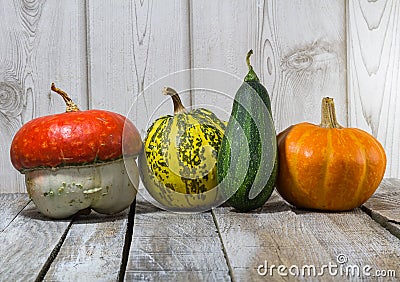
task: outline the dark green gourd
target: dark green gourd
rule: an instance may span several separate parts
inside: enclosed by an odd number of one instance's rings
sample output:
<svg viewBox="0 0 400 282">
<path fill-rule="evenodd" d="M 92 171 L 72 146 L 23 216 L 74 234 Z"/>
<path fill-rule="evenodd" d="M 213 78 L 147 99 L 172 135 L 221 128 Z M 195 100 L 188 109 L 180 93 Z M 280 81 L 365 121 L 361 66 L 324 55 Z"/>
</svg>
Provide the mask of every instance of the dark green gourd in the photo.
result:
<svg viewBox="0 0 400 282">
<path fill-rule="evenodd" d="M 249 71 L 245 78 L 243 83 L 236 93 L 231 114 L 220 149 L 217 162 L 217 176 L 220 189 L 226 198 L 229 198 L 228 203 L 238 211 L 247 212 L 263 206 L 270 196 L 274 188 L 277 176 L 278 163 L 276 133 L 271 112 L 270 98 L 266 89 L 260 82 L 250 63 L 250 57 L 254 51 L 250 50 L 246 57 L 246 61 L 249 68 Z"/>
</svg>

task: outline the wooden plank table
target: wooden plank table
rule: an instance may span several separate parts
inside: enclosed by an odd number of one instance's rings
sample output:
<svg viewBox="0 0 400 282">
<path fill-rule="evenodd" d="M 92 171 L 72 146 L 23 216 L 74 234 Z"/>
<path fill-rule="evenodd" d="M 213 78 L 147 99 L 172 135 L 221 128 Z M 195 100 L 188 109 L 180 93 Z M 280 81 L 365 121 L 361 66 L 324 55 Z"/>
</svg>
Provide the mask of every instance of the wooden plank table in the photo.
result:
<svg viewBox="0 0 400 282">
<path fill-rule="evenodd" d="M 159 210 L 139 196 L 130 209 L 114 216 L 105 216 L 94 213 L 65 220 L 49 220 L 39 213 L 26 194 L 0 194 L 0 281 L 198 281 L 392 281 L 400 281 L 400 179 L 385 179 L 371 199 L 360 208 L 348 212 L 332 213 L 317 212 L 295 209 L 283 201 L 275 192 L 262 209 L 249 213 L 238 213 L 228 206 L 219 207 L 211 211 L 198 214 L 177 214 Z"/>
</svg>

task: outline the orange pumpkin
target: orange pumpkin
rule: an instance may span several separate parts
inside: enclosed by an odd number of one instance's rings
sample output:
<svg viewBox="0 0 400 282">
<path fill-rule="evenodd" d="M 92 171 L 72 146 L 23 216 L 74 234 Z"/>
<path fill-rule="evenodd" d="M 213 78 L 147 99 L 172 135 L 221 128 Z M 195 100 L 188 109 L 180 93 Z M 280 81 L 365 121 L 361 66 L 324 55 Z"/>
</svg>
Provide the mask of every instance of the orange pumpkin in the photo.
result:
<svg viewBox="0 0 400 282">
<path fill-rule="evenodd" d="M 279 171 L 277 190 L 284 199 L 296 207 L 322 210 L 337 211 L 349 210 L 358 207 L 370 198 L 379 185 L 384 175 L 386 164 L 386 155 L 382 146 L 371 134 L 356 128 L 344 128 L 337 123 L 333 98 L 324 98 L 322 102 L 322 116 L 320 126 L 308 123 L 302 123 L 291 126 L 278 135 Z"/>
</svg>

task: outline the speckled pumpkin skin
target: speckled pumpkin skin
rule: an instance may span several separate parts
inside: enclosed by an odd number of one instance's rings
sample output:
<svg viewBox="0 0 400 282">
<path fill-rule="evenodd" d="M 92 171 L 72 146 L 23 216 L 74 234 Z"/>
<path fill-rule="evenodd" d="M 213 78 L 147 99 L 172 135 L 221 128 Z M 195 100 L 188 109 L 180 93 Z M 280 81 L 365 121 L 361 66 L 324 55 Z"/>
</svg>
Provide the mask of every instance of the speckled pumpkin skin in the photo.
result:
<svg viewBox="0 0 400 282">
<path fill-rule="evenodd" d="M 226 125 L 221 121 L 210 111 L 201 108 L 185 113 L 180 113 L 173 116 L 165 116 L 157 119 L 147 131 L 147 136 L 144 141 L 144 154 L 139 157 L 139 164 L 142 180 L 149 193 L 161 204 L 166 208 L 178 211 L 182 209 L 194 209 L 210 205 L 216 200 L 217 195 L 216 191 L 209 192 L 217 185 L 216 172 L 216 161 Z"/>
<path fill-rule="evenodd" d="M 375 191 L 383 178 L 386 166 L 386 156 L 383 148 L 379 142 L 368 133 L 356 128 L 325 128 L 308 123 L 301 123 L 290 127 L 278 135 L 279 167 L 279 173 L 277 189 L 281 196 L 290 203 L 298 207 L 322 210 L 337 211 L 349 210 L 358 207 L 368 199 Z"/>
</svg>

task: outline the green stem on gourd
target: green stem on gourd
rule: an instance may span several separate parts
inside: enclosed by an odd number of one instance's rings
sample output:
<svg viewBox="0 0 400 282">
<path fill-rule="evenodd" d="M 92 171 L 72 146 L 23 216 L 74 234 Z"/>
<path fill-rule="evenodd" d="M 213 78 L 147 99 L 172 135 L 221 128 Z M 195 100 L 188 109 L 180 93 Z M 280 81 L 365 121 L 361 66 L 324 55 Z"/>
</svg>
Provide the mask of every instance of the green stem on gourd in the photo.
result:
<svg viewBox="0 0 400 282">
<path fill-rule="evenodd" d="M 322 99 L 321 116 L 321 122 L 320 126 L 324 128 L 343 128 L 337 121 L 336 116 L 334 103 L 333 98 L 326 97 Z"/>
<path fill-rule="evenodd" d="M 51 90 L 61 95 L 65 102 L 67 107 L 66 108 L 66 112 L 75 112 L 80 111 L 78 107 L 77 106 L 67 94 L 67 93 L 60 89 L 56 87 L 54 83 L 52 83 L 51 88 Z"/>
<path fill-rule="evenodd" d="M 250 63 L 250 57 L 253 53 L 253 49 L 249 50 L 246 56 L 246 63 L 249 69 L 249 71 L 245 78 L 244 79 L 245 82 L 254 81 L 259 81 L 259 79 L 257 75 L 254 71 L 253 68 Z"/>
<path fill-rule="evenodd" d="M 179 96 L 177 92 L 172 88 L 168 87 L 164 87 L 163 91 L 162 91 L 164 95 L 168 95 L 172 97 L 174 108 L 174 114 L 187 113 L 187 111 L 183 105 Z"/>
</svg>

